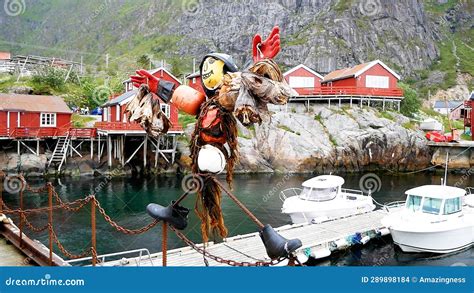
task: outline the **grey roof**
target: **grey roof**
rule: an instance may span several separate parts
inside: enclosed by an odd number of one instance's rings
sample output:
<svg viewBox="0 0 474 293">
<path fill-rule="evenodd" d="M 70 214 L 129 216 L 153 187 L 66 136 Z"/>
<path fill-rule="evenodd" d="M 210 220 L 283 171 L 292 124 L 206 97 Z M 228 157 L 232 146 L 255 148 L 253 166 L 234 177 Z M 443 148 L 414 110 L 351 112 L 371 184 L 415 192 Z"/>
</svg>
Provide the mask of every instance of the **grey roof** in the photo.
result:
<svg viewBox="0 0 474 293">
<path fill-rule="evenodd" d="M 464 101 L 436 101 L 434 105 L 434 108 L 439 108 L 437 109 L 444 108 L 448 108 L 450 109 L 455 108 L 464 103 L 462 102 Z"/>
<path fill-rule="evenodd" d="M 137 90 L 133 90 L 131 91 L 125 92 L 125 93 L 121 95 L 116 97 L 113 99 L 108 101 L 104 104 L 102 105 L 103 107 L 107 106 L 111 106 L 119 104 L 123 101 L 129 98 L 137 93 Z"/>
<path fill-rule="evenodd" d="M 474 100 L 474 91 L 472 92 L 471 92 L 469 100 Z"/>
</svg>

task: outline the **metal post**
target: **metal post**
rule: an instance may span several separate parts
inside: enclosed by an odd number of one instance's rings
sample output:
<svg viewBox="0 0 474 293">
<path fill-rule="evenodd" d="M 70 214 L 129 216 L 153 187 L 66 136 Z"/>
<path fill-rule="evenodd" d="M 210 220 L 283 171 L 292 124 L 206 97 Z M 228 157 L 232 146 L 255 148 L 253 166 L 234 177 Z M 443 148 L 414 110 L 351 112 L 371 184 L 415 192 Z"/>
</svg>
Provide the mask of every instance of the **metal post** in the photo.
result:
<svg viewBox="0 0 474 293">
<path fill-rule="evenodd" d="M 4 213 L 3 212 L 3 190 L 4 180 L 5 174 L 0 169 L 0 214 Z"/>
<path fill-rule="evenodd" d="M 145 136 L 143 150 L 143 167 L 145 168 L 147 164 L 147 151 L 148 139 L 148 135 L 146 134 Z"/>
<path fill-rule="evenodd" d="M 20 209 L 19 213 L 20 217 L 19 227 L 20 237 L 19 244 L 20 248 L 23 247 L 23 226 L 24 220 L 23 207 L 24 209 L 23 200 L 23 188 L 21 188 L 19 193 L 20 197 Z"/>
<path fill-rule="evenodd" d="M 168 223 L 164 222 L 162 224 L 162 266 L 165 267 L 167 266 L 167 224 Z"/>
<path fill-rule="evenodd" d="M 95 215 L 96 209 L 96 199 L 94 195 L 91 201 L 91 228 L 92 234 L 91 238 L 92 252 L 92 266 L 96 266 L 97 262 L 96 245 L 96 213 Z"/>
<path fill-rule="evenodd" d="M 52 266 L 53 264 L 53 240 L 52 236 L 53 230 L 53 197 L 52 186 L 50 182 L 48 182 L 48 202 L 49 206 L 48 223 L 49 245 L 49 265 Z"/>
</svg>

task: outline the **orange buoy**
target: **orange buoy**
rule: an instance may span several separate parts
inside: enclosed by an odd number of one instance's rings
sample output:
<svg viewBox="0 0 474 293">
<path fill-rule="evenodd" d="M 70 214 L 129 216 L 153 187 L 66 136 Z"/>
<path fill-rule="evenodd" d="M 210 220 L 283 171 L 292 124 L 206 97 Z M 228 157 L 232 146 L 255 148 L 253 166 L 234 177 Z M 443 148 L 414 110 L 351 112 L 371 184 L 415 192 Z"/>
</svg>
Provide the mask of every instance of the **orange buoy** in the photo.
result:
<svg viewBox="0 0 474 293">
<path fill-rule="evenodd" d="M 179 85 L 175 90 L 172 97 L 172 102 L 178 109 L 183 111 L 188 114 L 193 115 L 197 115 L 200 107 L 203 102 L 205 102 L 206 98 L 204 94 L 188 86 L 184 85 Z"/>
</svg>

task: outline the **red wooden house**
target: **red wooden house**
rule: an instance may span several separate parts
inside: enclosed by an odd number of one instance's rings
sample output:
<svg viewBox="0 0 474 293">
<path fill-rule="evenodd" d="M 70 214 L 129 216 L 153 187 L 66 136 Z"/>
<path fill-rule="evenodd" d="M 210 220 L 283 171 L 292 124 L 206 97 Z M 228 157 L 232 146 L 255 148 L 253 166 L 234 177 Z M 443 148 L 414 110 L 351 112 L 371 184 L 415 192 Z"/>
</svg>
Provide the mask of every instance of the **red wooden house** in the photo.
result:
<svg viewBox="0 0 474 293">
<path fill-rule="evenodd" d="M 103 105 L 102 123 L 96 123 L 97 128 L 102 129 L 110 128 L 124 130 L 143 130 L 138 124 L 132 123 L 128 123 L 125 113 L 126 106 L 132 99 L 137 90 L 133 85 L 130 79 L 123 82 L 125 87 L 125 92 L 121 95 L 112 98 Z M 169 132 L 172 133 L 181 133 L 183 128 L 179 125 L 178 118 L 178 109 L 171 103 L 167 104 L 163 102 L 161 103 L 162 110 L 171 121 L 173 125 Z M 182 84 L 174 75 L 164 68 L 161 67 L 148 72 L 161 79 L 172 82 L 177 86 Z"/>
<path fill-rule="evenodd" d="M 322 91 L 326 91 L 330 88 L 346 89 L 350 93 L 353 89 L 355 95 L 370 95 L 370 94 L 382 96 L 402 96 L 403 92 L 398 88 L 397 83 L 400 78 L 401 77 L 380 60 L 376 60 L 370 62 L 361 64 L 348 68 L 338 70 L 331 72 L 325 76 L 321 82 Z"/>
<path fill-rule="evenodd" d="M 299 95 L 305 95 L 309 94 L 314 91 L 314 89 L 321 87 L 321 82 L 324 78 L 320 74 L 306 66 L 301 64 L 289 70 L 283 74 L 285 79 L 288 83 L 290 87 L 294 89 Z"/>
<path fill-rule="evenodd" d="M 61 97 L 53 96 L 25 95 L 13 94 L 0 94 L 0 137 L 49 137 L 62 136 L 66 134 L 71 126 L 71 119 L 72 111 L 67 105 Z"/>
<path fill-rule="evenodd" d="M 199 71 L 196 72 L 186 76 L 186 78 L 188 81 L 188 86 L 189 86 L 201 92 L 204 92 L 201 81 L 201 76 Z"/>
</svg>

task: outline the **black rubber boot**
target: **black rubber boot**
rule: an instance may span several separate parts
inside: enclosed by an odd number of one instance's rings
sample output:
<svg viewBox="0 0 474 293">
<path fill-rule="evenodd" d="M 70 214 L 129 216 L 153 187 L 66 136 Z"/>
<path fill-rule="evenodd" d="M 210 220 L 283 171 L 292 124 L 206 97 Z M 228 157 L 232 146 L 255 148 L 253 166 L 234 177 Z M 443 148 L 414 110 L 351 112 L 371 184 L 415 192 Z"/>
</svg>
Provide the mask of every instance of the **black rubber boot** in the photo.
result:
<svg viewBox="0 0 474 293">
<path fill-rule="evenodd" d="M 302 242 L 298 239 L 292 239 L 288 240 L 276 232 L 271 226 L 267 224 L 262 229 L 260 232 L 260 237 L 261 237 L 267 252 L 268 256 L 272 259 L 277 259 L 282 257 L 286 257 L 297 249 L 302 246 Z"/>
<path fill-rule="evenodd" d="M 164 221 L 171 225 L 175 228 L 181 230 L 185 229 L 187 226 L 187 218 L 189 211 L 189 209 L 178 205 L 173 208 L 174 200 L 170 206 L 164 207 L 160 205 L 152 203 L 147 206 L 147 213 L 152 217 L 159 220 Z"/>
</svg>

